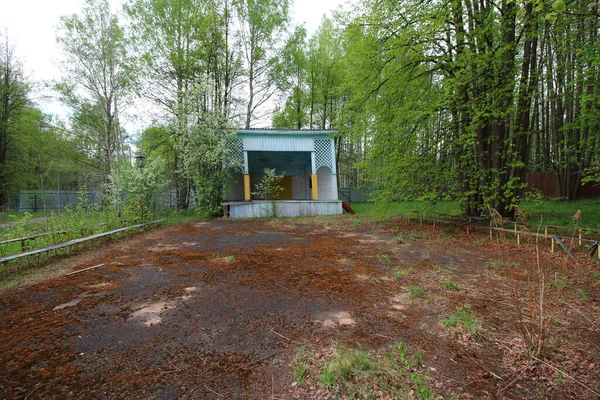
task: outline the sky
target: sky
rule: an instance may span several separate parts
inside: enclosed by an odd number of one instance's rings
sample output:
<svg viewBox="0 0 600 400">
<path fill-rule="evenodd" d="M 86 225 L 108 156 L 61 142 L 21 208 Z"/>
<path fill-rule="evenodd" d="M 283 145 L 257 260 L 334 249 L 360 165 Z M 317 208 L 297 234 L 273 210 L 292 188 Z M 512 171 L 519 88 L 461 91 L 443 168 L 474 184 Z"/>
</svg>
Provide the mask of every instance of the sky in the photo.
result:
<svg viewBox="0 0 600 400">
<path fill-rule="evenodd" d="M 9 41 L 14 47 L 15 54 L 22 64 L 28 81 L 36 83 L 47 82 L 60 79 L 60 72 L 59 63 L 61 55 L 60 50 L 56 42 L 56 32 L 61 16 L 76 13 L 82 8 L 83 0 L 0 0 L 0 25 L 2 40 L 8 35 Z M 293 24 L 305 24 L 309 36 L 316 31 L 325 13 L 331 15 L 331 11 L 347 4 L 348 0 L 295 0 L 291 10 Z M 45 91 L 46 96 L 39 94 L 34 99 L 45 112 L 65 116 L 69 111 L 55 100 L 48 99 L 49 92 Z M 122 0 L 109 0 L 114 12 L 120 9 L 123 2 Z"/>
</svg>

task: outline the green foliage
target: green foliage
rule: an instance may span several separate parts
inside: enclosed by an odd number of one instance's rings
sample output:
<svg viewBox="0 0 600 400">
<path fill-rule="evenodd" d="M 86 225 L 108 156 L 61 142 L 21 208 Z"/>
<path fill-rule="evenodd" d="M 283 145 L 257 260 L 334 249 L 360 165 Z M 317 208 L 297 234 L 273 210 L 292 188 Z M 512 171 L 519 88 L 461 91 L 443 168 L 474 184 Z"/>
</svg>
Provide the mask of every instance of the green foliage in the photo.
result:
<svg viewBox="0 0 600 400">
<path fill-rule="evenodd" d="M 307 41 L 305 28 L 297 27 L 288 39 L 277 68 L 277 78 L 279 89 L 283 94 L 285 100 L 283 104 L 276 107 L 273 118 L 273 126 L 278 128 L 299 129 L 303 128 L 318 129 L 329 129 L 335 127 L 342 107 L 346 104 L 342 87 L 345 75 L 343 63 L 343 49 L 339 46 L 341 33 L 333 20 L 324 19 L 322 25 L 311 38 Z M 348 151 L 338 153 L 338 159 L 343 159 L 339 166 L 344 170 L 349 169 L 355 172 L 355 167 L 345 160 L 355 156 Z M 340 135 L 339 140 L 345 142 L 345 135 Z M 345 177 L 347 171 L 341 171 Z"/>
<path fill-rule="evenodd" d="M 574 201 L 566 201 L 558 199 L 548 199 L 550 200 L 522 201 L 519 206 L 528 216 L 528 221 L 535 228 L 537 224 L 563 226 L 574 226 L 572 217 L 578 209 L 582 210 L 580 226 L 595 229 L 600 229 L 600 214 L 596 210 L 600 203 L 595 199 L 590 199 Z M 360 215 L 388 219 L 400 214 L 416 218 L 420 215 L 427 212 L 437 212 L 452 215 L 460 215 L 460 207 L 458 202 L 438 202 L 434 204 L 428 201 L 414 201 L 410 202 L 396 202 L 382 207 L 375 203 L 353 203 L 352 208 Z"/>
<path fill-rule="evenodd" d="M 449 279 L 441 283 L 442 287 L 447 290 L 450 291 L 459 291 L 462 289 L 456 284 Z"/>
<path fill-rule="evenodd" d="M 600 160 L 596 160 L 591 166 L 585 169 L 584 174 L 582 179 L 582 183 L 595 183 L 600 182 Z"/>
<path fill-rule="evenodd" d="M 413 272 L 413 268 L 412 267 L 406 268 L 397 267 L 396 269 L 395 267 L 395 272 L 394 279 L 397 280 L 402 280 L 405 276 L 410 274 Z"/>
<path fill-rule="evenodd" d="M 110 176 L 110 182 L 107 188 L 110 200 L 110 207 L 119 212 L 124 219 L 132 221 L 145 221 L 150 219 L 162 212 L 160 198 L 164 192 L 166 184 L 164 177 L 164 165 L 161 159 L 146 159 L 144 167 L 134 166 L 127 164 L 123 164 L 116 174 Z"/>
<path fill-rule="evenodd" d="M 376 257 L 379 263 L 383 264 L 384 265 L 389 265 L 391 262 L 390 258 L 388 254 L 377 254 Z"/>
<path fill-rule="evenodd" d="M 367 184 L 377 189 L 375 200 L 383 205 L 405 200 L 459 200 L 462 211 L 470 215 L 483 213 L 489 207 L 495 208 L 505 217 L 512 213 L 509 205 L 517 203 L 523 191 L 525 173 L 530 167 L 545 171 L 558 170 L 562 195 L 570 199 L 577 195 L 582 167 L 587 170 L 588 179 L 597 179 L 597 154 L 600 144 L 597 113 L 592 112 L 600 101 L 598 93 L 598 27 L 590 19 L 589 4 L 583 1 L 570 2 L 567 14 L 565 1 L 557 0 L 552 3 L 507 1 L 495 6 L 485 2 L 479 9 L 462 2 L 447 3 L 408 1 L 402 2 L 402 18 L 398 13 L 397 2 L 366 0 L 353 11 L 338 17 L 344 75 L 336 88 L 344 97 L 336 123 L 340 131 L 340 171 L 347 169 L 347 162 L 360 169 L 360 183 L 350 174 L 349 185 Z M 557 86 L 545 84 L 539 71 L 548 71 Z M 560 33 L 552 44 L 545 40 L 548 30 Z M 543 51 L 554 56 L 540 59 L 541 43 L 547 43 Z M 565 104 L 570 111 L 566 113 L 554 112 Z M 545 121 L 540 115 L 551 116 L 552 122 Z M 574 47 L 567 43 L 582 43 Z"/>
<path fill-rule="evenodd" d="M 68 206 L 59 214 L 52 212 L 45 221 L 36 223 L 31 222 L 31 214 L 25 213 L 13 217 L 15 224 L 6 230 L 2 236 L 2 240 L 9 240 L 23 238 L 36 237 L 28 240 L 11 243 L 0 246 L 0 254 L 5 255 L 16 254 L 26 250 L 45 247 L 72 239 L 88 236 L 92 234 L 106 231 L 120 227 L 120 219 L 116 211 L 108 206 L 102 211 L 95 209 L 87 203 L 87 193 L 82 189 L 76 207 Z"/>
<path fill-rule="evenodd" d="M 15 192 L 14 184 L 18 182 L 18 173 L 10 161 L 17 162 L 23 154 L 19 154 L 20 146 L 16 145 L 19 138 L 23 133 L 22 118 L 28 104 L 29 89 L 24 77 L 22 66 L 15 57 L 8 38 L 3 38 L 0 34 L 0 210 L 6 210 L 8 206 L 9 196 Z M 11 160 L 14 155 L 18 156 Z"/>
<path fill-rule="evenodd" d="M 408 201 L 406 202 L 396 202 L 383 205 L 372 202 L 368 203 L 353 203 L 351 207 L 360 215 L 365 215 L 382 219 L 388 219 L 401 214 L 406 216 L 417 217 L 426 212 L 433 211 L 452 215 L 456 215 L 460 214 L 460 207 L 458 202 L 450 201 L 441 201 L 433 203 L 429 201 Z"/>
<path fill-rule="evenodd" d="M 123 146 L 125 134 L 119 124 L 118 114 L 135 88 L 137 75 L 134 61 L 128 53 L 129 41 L 119 23 L 116 15 L 112 14 L 107 0 L 87 0 L 80 14 L 62 17 L 59 33 L 57 40 L 62 48 L 65 57 L 62 67 L 64 80 L 55 86 L 63 103 L 74 110 L 72 122 L 72 126 L 87 154 L 92 154 L 106 184 L 114 168 L 119 168 L 120 160 L 124 157 Z"/>
<path fill-rule="evenodd" d="M 335 357 L 322 367 L 321 374 L 321 382 L 323 386 L 330 388 L 347 380 L 351 377 L 377 367 L 367 352 L 359 349 L 348 349 L 336 343 L 334 347 L 336 353 Z"/>
<path fill-rule="evenodd" d="M 308 102 L 309 98 L 306 90 L 308 77 L 308 61 L 306 45 L 306 30 L 303 26 L 298 26 L 288 40 L 283 50 L 280 62 L 276 67 L 278 88 L 281 92 L 289 94 L 283 109 L 275 109 L 273 119 L 273 127 L 281 129 L 301 129 L 307 125 L 308 120 L 309 106 Z"/>
<path fill-rule="evenodd" d="M 549 280 L 547 284 L 549 288 L 553 288 L 559 290 L 563 290 L 567 288 L 569 286 L 570 282 L 568 277 L 562 277 L 560 278 L 556 277 L 553 279 Z"/>
<path fill-rule="evenodd" d="M 590 302 L 591 300 L 590 294 L 589 293 L 586 289 L 582 288 L 578 288 L 576 291 L 577 294 L 580 300 L 584 302 Z"/>
<path fill-rule="evenodd" d="M 289 5 L 289 0 L 234 0 L 233 4 L 241 24 L 239 38 L 243 48 L 248 72 L 247 76 L 248 98 L 246 109 L 245 128 L 250 128 L 252 123 L 257 119 L 256 110 L 271 98 L 275 91 L 276 72 L 274 67 L 278 61 L 277 56 L 278 44 L 276 40 L 285 30 L 285 25 L 288 21 Z"/>
<path fill-rule="evenodd" d="M 302 346 L 295 349 L 295 354 L 293 366 L 294 370 L 294 378 L 300 387 L 304 387 L 307 382 L 309 371 L 309 363 L 312 362 L 314 355 L 310 350 L 303 346 Z"/>
<path fill-rule="evenodd" d="M 487 243 L 488 239 L 477 239 L 473 241 L 473 245 L 477 247 L 482 247 Z"/>
<path fill-rule="evenodd" d="M 562 0 L 556 0 L 552 5 L 553 10 L 557 13 L 561 13 L 565 11 L 566 9 L 566 5 L 564 1 Z"/>
<path fill-rule="evenodd" d="M 457 306 L 455 312 L 451 314 L 446 318 L 442 320 L 443 325 L 447 327 L 453 327 L 457 328 L 461 331 L 467 332 L 473 335 L 479 335 L 481 332 L 481 325 L 473 315 L 469 307 L 467 306 L 463 307 Z"/>
<path fill-rule="evenodd" d="M 328 391 L 335 393 L 336 397 L 353 398 L 374 398 L 381 397 L 395 399 L 404 399 L 415 395 L 421 399 L 431 399 L 436 398 L 428 385 L 430 378 L 420 371 L 423 357 L 422 353 L 414 354 L 410 353 L 405 343 L 401 342 L 395 346 L 383 349 L 374 354 L 361 349 L 349 348 L 337 343 L 333 344 L 333 356 L 329 359 L 324 361 L 320 368 L 320 383 Z M 321 363 L 313 358 L 309 360 L 310 364 Z"/>
<path fill-rule="evenodd" d="M 596 271 L 590 270 L 590 274 L 593 278 L 597 280 L 596 284 L 600 285 L 600 271 Z"/>
<path fill-rule="evenodd" d="M 392 243 L 399 244 L 405 244 L 406 242 L 406 238 L 405 240 L 404 235 L 398 235 L 392 239 Z"/>
<path fill-rule="evenodd" d="M 509 267 L 519 267 L 519 264 L 515 262 L 510 262 L 502 260 L 490 260 L 492 261 L 487 261 L 484 266 L 484 268 L 490 271 L 495 274 L 496 274 Z"/>
<path fill-rule="evenodd" d="M 306 383 L 307 375 L 307 370 L 308 368 L 306 364 L 302 362 L 295 362 L 294 365 L 294 378 L 300 387 L 304 387 Z"/>
<path fill-rule="evenodd" d="M 124 7 L 130 17 L 136 45 L 142 53 L 140 58 L 145 84 L 143 94 L 155 103 L 162 118 L 166 123 L 146 132 L 142 139 L 142 147 L 163 158 L 169 172 L 170 186 L 177 190 L 177 208 L 186 209 L 193 192 L 199 214 L 206 216 L 220 215 L 224 179 L 227 174 L 222 165 L 227 154 L 224 143 L 228 136 L 233 109 L 239 102 L 233 95 L 233 88 L 241 84 L 242 64 L 238 56 L 242 50 L 234 45 L 232 24 L 235 8 L 232 2 L 206 2 L 202 0 L 185 0 L 176 2 L 161 0 L 130 0 Z"/>
<path fill-rule="evenodd" d="M 284 189 L 281 185 L 281 181 L 284 179 L 284 174 L 280 175 L 277 175 L 275 169 L 265 168 L 263 172 L 263 176 L 258 184 L 256 184 L 256 192 L 252 192 L 252 194 L 266 200 L 276 200 Z"/>
<path fill-rule="evenodd" d="M 408 293 L 410 298 L 413 299 L 421 299 L 425 298 L 425 290 L 423 287 L 410 285 L 408 287 Z"/>
<path fill-rule="evenodd" d="M 29 236 L 33 228 L 29 222 L 32 217 L 30 213 L 26 212 L 20 215 L 9 215 L 10 218 L 15 224 L 10 227 L 4 235 L 3 240 L 9 240 Z"/>
</svg>

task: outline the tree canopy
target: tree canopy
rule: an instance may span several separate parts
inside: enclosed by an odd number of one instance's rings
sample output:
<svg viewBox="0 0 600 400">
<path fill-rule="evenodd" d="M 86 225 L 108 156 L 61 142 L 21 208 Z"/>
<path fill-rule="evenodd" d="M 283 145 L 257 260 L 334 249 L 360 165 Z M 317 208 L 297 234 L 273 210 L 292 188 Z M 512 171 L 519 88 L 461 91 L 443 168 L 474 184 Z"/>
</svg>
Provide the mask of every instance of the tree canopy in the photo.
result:
<svg viewBox="0 0 600 400">
<path fill-rule="evenodd" d="M 410 199 L 459 199 L 466 214 L 477 215 L 493 207 L 506 217 L 524 193 L 527 172 L 552 172 L 557 177 L 561 196 L 573 200 L 581 194 L 582 185 L 600 182 L 600 81 L 599 5 L 591 0 L 556 1 L 532 0 L 451 0 L 446 2 L 415 0 L 361 0 L 352 9 L 323 19 L 320 28 L 312 34 L 290 22 L 289 2 L 269 0 L 126 0 L 122 13 L 111 13 L 107 0 L 86 0 L 81 12 L 62 18 L 58 40 L 64 52 L 63 79 L 55 86 L 63 101 L 73 109 L 66 125 L 37 111 L 29 99 L 29 85 L 7 39 L 0 45 L 0 102 L 0 203 L 2 207 L 22 187 L 57 187 L 65 174 L 78 176 L 68 184 L 106 184 L 124 175 L 118 171 L 131 164 L 127 144 L 130 139 L 120 119 L 139 98 L 150 102 L 154 119 L 137 140 L 136 146 L 161 166 L 161 178 L 177 191 L 178 207 L 186 209 L 192 196 L 210 212 L 218 210 L 224 176 L 225 140 L 233 129 L 271 124 L 275 128 L 336 130 L 338 184 L 343 187 L 367 187 L 376 189 L 376 199 L 382 203 Z M 58 164 L 54 155 L 67 153 L 68 159 Z M 28 178 L 11 181 L 16 172 Z"/>
</svg>

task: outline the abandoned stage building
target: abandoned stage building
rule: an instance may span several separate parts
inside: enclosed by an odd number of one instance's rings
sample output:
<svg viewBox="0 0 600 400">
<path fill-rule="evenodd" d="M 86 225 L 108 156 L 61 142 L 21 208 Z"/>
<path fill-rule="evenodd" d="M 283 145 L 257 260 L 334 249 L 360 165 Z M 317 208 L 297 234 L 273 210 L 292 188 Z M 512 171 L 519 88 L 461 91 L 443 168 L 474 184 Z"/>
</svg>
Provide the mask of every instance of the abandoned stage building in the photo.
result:
<svg viewBox="0 0 600 400">
<path fill-rule="evenodd" d="M 337 176 L 335 156 L 334 135 L 337 131 L 325 130 L 293 130 L 247 129 L 237 131 L 234 138 L 229 139 L 227 143 L 235 163 L 243 167 L 233 169 L 226 184 L 226 192 L 223 205 L 224 215 L 233 218 L 273 217 L 288 217 L 342 214 L 342 202 L 338 200 Z M 255 193 L 256 184 L 262 180 L 266 168 L 275 170 L 275 174 L 284 176 L 280 185 L 283 189 L 276 200 L 267 200 L 259 198 Z"/>
</svg>

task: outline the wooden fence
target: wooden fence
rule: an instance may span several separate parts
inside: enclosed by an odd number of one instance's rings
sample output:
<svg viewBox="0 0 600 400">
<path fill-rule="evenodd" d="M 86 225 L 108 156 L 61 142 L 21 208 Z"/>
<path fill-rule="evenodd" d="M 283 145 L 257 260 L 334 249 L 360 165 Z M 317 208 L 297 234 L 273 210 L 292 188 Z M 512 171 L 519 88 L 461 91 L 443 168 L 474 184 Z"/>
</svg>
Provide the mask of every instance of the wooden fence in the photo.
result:
<svg viewBox="0 0 600 400">
<path fill-rule="evenodd" d="M 552 172 L 536 172 L 534 173 L 527 173 L 525 176 L 525 182 L 527 185 L 525 192 L 532 188 L 538 189 L 545 197 L 552 198 L 561 197 L 558 175 Z M 591 198 L 596 198 L 600 197 L 600 184 L 589 183 L 582 186 L 577 197 L 580 199 Z"/>
</svg>

